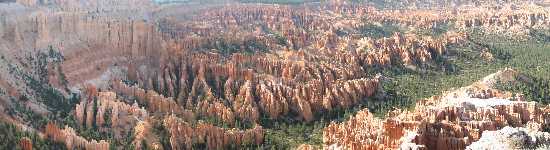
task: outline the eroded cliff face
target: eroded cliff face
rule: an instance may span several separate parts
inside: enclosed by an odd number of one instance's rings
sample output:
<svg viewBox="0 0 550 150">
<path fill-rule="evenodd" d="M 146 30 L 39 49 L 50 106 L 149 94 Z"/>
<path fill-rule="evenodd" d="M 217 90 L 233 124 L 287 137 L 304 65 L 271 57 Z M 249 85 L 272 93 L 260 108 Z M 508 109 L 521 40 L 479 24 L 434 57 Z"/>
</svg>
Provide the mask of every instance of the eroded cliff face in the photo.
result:
<svg viewBox="0 0 550 150">
<path fill-rule="evenodd" d="M 77 105 L 74 111 L 76 120 L 80 128 L 84 129 L 97 127 L 101 131 L 112 133 L 115 138 L 124 138 L 132 134 L 134 138 L 132 142 L 137 149 L 143 148 L 145 143 L 149 148 L 158 149 L 162 149 L 158 134 L 151 131 L 156 123 L 167 130 L 170 141 L 171 147 L 175 149 L 190 149 L 193 145 L 204 144 L 211 149 L 219 149 L 249 144 L 261 144 L 263 141 L 263 128 L 259 125 L 254 125 L 254 128 L 246 130 L 228 129 L 216 126 L 217 124 L 208 123 L 198 119 L 210 117 L 218 117 L 223 122 L 232 125 L 235 120 L 231 117 L 227 117 L 225 113 L 232 115 L 233 111 L 229 110 L 221 103 L 214 103 L 202 102 L 193 111 L 185 109 L 179 105 L 171 98 L 166 98 L 151 90 L 146 92 L 141 89 L 124 85 L 124 83 L 118 83 L 114 89 L 123 95 L 118 95 L 113 92 L 98 92 L 97 88 L 93 86 L 88 86 L 80 104 Z M 69 127 L 63 130 L 56 127 L 51 123 L 46 128 L 46 135 L 55 141 L 63 142 L 68 146 L 74 146 L 72 141 L 66 141 L 68 136 L 78 136 L 75 134 L 66 135 L 75 131 Z M 83 141 L 78 138 L 77 139 L 81 144 L 76 146 L 93 147 L 96 143 Z M 129 99 L 135 99 L 133 105 L 127 104 Z M 165 117 L 165 119 L 159 120 L 155 117 Z M 146 105 L 141 108 L 137 105 Z M 99 147 L 105 142 L 101 141 Z M 195 116 L 201 116 L 197 119 Z"/>
<path fill-rule="evenodd" d="M 480 28 L 491 33 L 502 33 L 517 36 L 524 36 L 529 34 L 530 30 L 539 29 L 547 30 L 550 23 L 550 11 L 548 8 L 537 5 L 529 4 L 508 4 L 501 7 L 492 8 L 488 7 L 464 8 L 459 11 L 457 26 L 463 28 Z"/>
<path fill-rule="evenodd" d="M 473 142 L 478 141 L 484 131 L 494 131 L 508 126 L 517 127 L 538 126 L 537 130 L 542 130 L 540 126 L 549 126 L 548 118 L 550 114 L 550 106 L 541 105 L 534 102 L 524 102 L 520 96 L 514 96 L 510 93 L 493 89 L 493 81 L 501 79 L 515 79 L 518 73 L 513 70 L 506 69 L 469 86 L 427 99 L 418 101 L 414 111 L 405 111 L 397 110 L 389 113 L 386 119 L 378 119 L 366 110 L 360 111 L 356 116 L 345 122 L 339 124 L 333 123 L 323 130 L 323 140 L 326 146 L 330 148 L 341 147 L 345 149 L 383 149 L 388 148 L 395 149 L 399 148 L 438 149 L 464 149 Z"/>
<path fill-rule="evenodd" d="M 193 84 L 199 66 L 206 66 L 206 72 L 211 65 L 218 65 L 224 61 L 205 62 L 205 58 L 232 60 L 232 53 L 254 53 L 250 63 L 264 63 L 257 67 L 242 67 L 239 60 L 235 61 L 234 69 L 245 74 L 234 74 L 233 78 L 249 78 L 253 75 L 245 69 L 262 69 L 277 77 L 298 76 L 302 68 L 315 68 L 334 72 L 334 80 L 341 78 L 351 79 L 364 78 L 366 76 L 350 76 L 350 74 L 362 74 L 364 68 L 374 64 L 387 65 L 390 58 L 403 59 L 408 64 L 415 62 L 429 62 L 431 57 L 442 54 L 447 42 L 432 41 L 417 37 L 406 38 L 399 36 L 403 43 L 392 42 L 367 48 L 373 51 L 364 51 L 365 47 L 357 46 L 361 39 L 353 36 L 337 36 L 336 33 L 342 30 L 352 33 L 357 32 L 363 16 L 379 17 L 380 22 L 396 17 L 380 15 L 390 13 L 379 11 L 373 8 L 354 5 L 336 4 L 327 7 L 339 13 L 327 15 L 323 10 L 309 9 L 297 9 L 285 6 L 277 7 L 271 6 L 238 5 L 215 8 L 200 12 L 196 17 L 187 20 L 153 11 L 145 11 L 156 7 L 149 5 L 141 5 L 141 1 L 124 1 L 118 2 L 103 0 L 81 4 L 83 8 L 97 8 L 96 12 L 88 10 L 70 9 L 40 9 L 33 11 L 21 8 L 25 14 L 15 21 L 6 21 L 7 27 L 2 29 L 6 43 L 16 43 L 9 46 L 13 51 L 22 50 L 44 49 L 51 46 L 59 50 L 65 59 L 58 68 L 65 75 L 69 87 L 82 86 L 86 83 L 92 83 L 104 88 L 112 78 L 126 78 L 119 74 L 127 74 L 133 80 L 138 80 L 144 89 L 152 89 L 151 82 L 167 89 L 168 93 L 154 89 L 159 93 L 169 97 L 177 98 L 174 84 L 155 83 L 168 77 L 174 82 L 180 79 L 181 74 L 187 74 L 189 79 L 188 84 Z M 76 1 L 52 1 L 45 4 L 64 7 Z M 351 15 L 348 20 L 336 19 L 343 14 Z M 193 69 L 188 72 L 179 73 L 182 68 Z M 305 71 L 299 78 L 310 78 Z M 39 3 L 30 1 L 21 1 L 20 4 Z M 404 48 L 419 49 L 411 51 L 404 50 Z M 200 51 L 210 51 L 214 53 L 205 54 Z M 265 74 L 262 72 L 252 72 L 252 74 Z M 31 7 L 42 8 L 43 4 Z M 414 22 L 411 18 L 402 20 Z M 128 6 L 112 10 L 118 6 Z M 142 7 L 143 11 L 134 10 Z M 260 57 L 264 60 L 253 60 Z M 318 13 L 326 14 L 319 17 Z M 153 14 L 163 14 L 158 17 Z M 188 61 L 178 61 L 183 58 Z M 234 58 L 241 58 L 239 54 Z M 304 62 L 311 62 L 313 65 Z"/>
<path fill-rule="evenodd" d="M 2 25 L 0 29 L 2 52 L 13 55 L 6 56 L 6 60 L 15 60 L 11 63 L 22 61 L 24 66 L 27 57 L 32 57 L 38 52 L 47 50 L 51 47 L 60 53 L 65 59 L 56 69 L 65 75 L 69 87 L 78 86 L 83 86 L 86 81 L 96 83 L 112 76 L 119 76 L 115 73 L 105 73 L 118 66 L 126 66 L 131 60 L 135 61 L 144 59 L 148 56 L 155 57 L 159 53 L 151 54 L 155 51 L 164 49 L 161 33 L 157 31 L 150 19 L 153 7 L 149 2 L 144 0 L 132 1 L 120 1 L 104 0 L 84 2 L 69 0 L 67 1 L 17 1 L 27 7 L 12 3 L 3 3 L 1 7 L 9 7 L 0 11 Z M 61 89 L 66 87 L 56 86 Z"/>
<path fill-rule="evenodd" d="M 178 39 L 168 43 L 171 54 L 158 56 L 159 67 L 150 65 L 128 66 L 128 78 L 138 83 L 136 88 L 145 89 L 138 94 L 155 92 L 172 99 L 177 104 L 190 111 L 207 110 L 216 107 L 221 111 L 201 112 L 205 114 L 214 115 L 230 124 L 233 117 L 240 120 L 257 123 L 260 116 L 265 113 L 274 120 L 293 112 L 299 114 L 296 119 L 312 121 L 315 113 L 340 108 L 348 108 L 379 92 L 378 79 L 366 76 L 365 69 L 374 66 L 387 67 L 393 65 L 402 65 L 419 66 L 435 62 L 434 58 L 446 55 L 446 45 L 462 43 L 467 36 L 461 33 L 447 34 L 439 39 L 396 34 L 392 37 L 379 39 L 361 39 L 350 36 L 336 36 L 336 29 L 348 30 L 353 33 L 361 17 L 353 17 L 345 21 L 337 20 L 338 15 L 319 17 L 307 11 L 287 11 L 290 7 L 254 6 L 243 6 L 225 7 L 204 13 L 195 19 L 204 21 L 180 21 L 176 18 L 167 18 L 162 21 L 161 29 L 169 38 Z M 359 7 L 343 5 L 343 12 L 354 14 L 360 14 L 370 10 Z M 233 45 L 241 45 L 241 49 L 232 49 Z M 273 33 L 279 33 L 281 37 L 273 37 Z M 147 69 L 159 70 L 152 73 Z M 246 44 L 254 41 L 256 45 Z M 220 29 L 227 31 L 222 33 Z"/>
<path fill-rule="evenodd" d="M 146 0 L 125 0 L 121 1 L 105 0 L 92 0 L 84 2 L 76 0 L 15 0 L 16 3 L 29 7 L 34 8 L 42 6 L 46 6 L 55 7 L 55 9 L 66 11 L 96 11 L 100 9 L 104 11 L 131 10 L 137 10 L 140 8 L 150 7 L 152 5 L 152 1 Z"/>
<path fill-rule="evenodd" d="M 45 1 L 19 0 L 13 7 L 0 12 L 0 51 L 15 54 L 7 58 L 14 61 L 34 55 L 33 50 L 43 51 L 51 46 L 63 59 L 54 63 L 47 61 L 46 81 L 54 87 L 66 91 L 83 91 L 81 102 L 74 107 L 74 114 L 80 128 L 87 129 L 97 126 L 100 131 L 114 132 L 115 139 L 131 134 L 135 136 L 133 143 L 138 149 L 145 145 L 159 147 L 159 138 L 150 128 L 154 126 L 166 127 L 170 135 L 170 144 L 173 149 L 188 149 L 195 145 L 205 145 L 210 149 L 234 148 L 241 145 L 262 144 L 265 132 L 259 124 L 262 117 L 310 122 L 315 121 L 318 114 L 329 111 L 354 107 L 381 92 L 380 79 L 367 74 L 368 69 L 406 66 L 410 68 L 419 68 L 436 63 L 438 58 L 446 58 L 448 45 L 463 44 L 467 37 L 465 33 L 447 33 L 437 38 L 396 33 L 389 37 L 373 38 L 362 38 L 360 29 L 364 24 L 362 19 L 366 18 L 378 23 L 394 24 L 412 28 L 431 29 L 447 23 L 454 17 L 449 12 L 429 11 L 385 11 L 362 5 L 352 5 L 342 1 L 336 1 L 320 6 L 236 5 L 215 6 L 198 9 L 191 16 L 171 11 L 170 7 L 153 5 L 144 0 L 127 0 L 121 1 L 105 0 L 87 1 L 65 0 Z M 408 130 L 426 128 L 425 135 L 432 135 L 444 128 L 448 128 L 426 123 L 422 125 L 423 120 L 415 120 L 413 113 L 404 113 L 411 123 L 377 120 L 367 113 L 361 117 L 379 124 L 351 124 L 351 126 L 362 126 L 378 130 L 377 125 L 382 125 L 389 138 L 378 141 L 392 148 L 399 144 L 403 126 Z M 53 124 L 47 124 L 46 134 L 55 141 L 63 141 L 69 148 L 109 148 L 105 141 L 89 141 L 77 135 L 71 127 L 59 128 Z M 17 77 L 13 74 L 6 76 L 1 74 L 0 88 L 5 87 L 12 98 L 29 93 L 17 91 L 10 79 Z M 461 114 L 463 108 L 449 108 L 450 110 L 432 110 L 439 113 L 427 115 L 443 117 L 447 114 Z M 433 139 L 418 134 L 418 144 L 433 147 Z M 491 98 L 500 93 L 485 90 L 476 94 L 476 98 Z M 327 135 L 327 144 L 338 143 L 346 138 Z M 251 125 L 250 129 L 235 129 L 242 124 Z M 333 124 L 327 131 L 341 132 Z M 369 140 L 380 135 L 365 135 Z M 380 146 L 376 141 L 370 141 L 371 146 Z M 501 111 L 515 114 L 505 108 Z M 10 14 L 13 8 L 18 14 Z"/>
</svg>

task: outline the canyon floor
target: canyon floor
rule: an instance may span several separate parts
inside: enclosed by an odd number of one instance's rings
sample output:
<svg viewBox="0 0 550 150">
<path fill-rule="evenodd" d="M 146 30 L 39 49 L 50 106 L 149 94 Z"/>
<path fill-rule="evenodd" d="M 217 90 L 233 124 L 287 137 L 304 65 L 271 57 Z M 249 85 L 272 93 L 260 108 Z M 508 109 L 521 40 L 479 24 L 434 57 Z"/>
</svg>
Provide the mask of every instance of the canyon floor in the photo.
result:
<svg viewBox="0 0 550 150">
<path fill-rule="evenodd" d="M 504 1 L 417 0 L 401 1 L 380 0 L 352 1 L 254 0 L 53 0 L 14 0 L 0 2 L 0 149 L 100 149 L 378 149 L 550 149 L 550 2 L 542 0 Z"/>
</svg>

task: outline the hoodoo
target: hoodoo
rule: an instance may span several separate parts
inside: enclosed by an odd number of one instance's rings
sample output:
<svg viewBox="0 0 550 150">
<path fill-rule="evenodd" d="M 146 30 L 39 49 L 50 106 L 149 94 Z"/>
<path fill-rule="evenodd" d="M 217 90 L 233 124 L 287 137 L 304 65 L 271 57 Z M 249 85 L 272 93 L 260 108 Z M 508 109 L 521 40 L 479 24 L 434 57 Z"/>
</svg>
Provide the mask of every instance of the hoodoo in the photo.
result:
<svg viewBox="0 0 550 150">
<path fill-rule="evenodd" d="M 349 1 L 273 0 L 0 0 L 0 138 L 0 149 L 99 149 L 152 149 L 156 150 L 183 149 L 533 149 L 550 147 L 548 136 L 550 116 L 550 80 L 547 76 L 550 72 L 550 4 L 540 0 L 511 1 L 493 0 L 484 1 L 466 0 Z M 486 147 L 487 143 L 497 144 L 501 147 Z"/>
</svg>

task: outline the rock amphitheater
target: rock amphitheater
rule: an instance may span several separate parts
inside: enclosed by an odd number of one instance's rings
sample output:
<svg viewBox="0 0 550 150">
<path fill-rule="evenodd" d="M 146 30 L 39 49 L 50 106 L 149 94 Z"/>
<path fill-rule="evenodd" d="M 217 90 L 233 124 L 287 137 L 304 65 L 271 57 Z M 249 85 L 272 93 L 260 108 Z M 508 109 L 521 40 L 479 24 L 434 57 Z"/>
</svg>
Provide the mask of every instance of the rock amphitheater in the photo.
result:
<svg viewBox="0 0 550 150">
<path fill-rule="evenodd" d="M 439 36 L 423 36 L 412 33 L 397 33 L 381 38 L 357 36 L 366 19 L 383 24 L 393 24 L 417 29 L 431 29 L 455 20 L 457 28 L 494 27 L 504 30 L 523 27 L 549 28 L 549 9 L 525 7 L 458 9 L 454 11 L 440 10 L 385 10 L 364 4 L 354 4 L 342 1 L 296 5 L 245 4 L 228 1 L 221 4 L 203 6 L 192 2 L 185 5 L 163 5 L 147 0 L 92 0 L 88 1 L 66 0 L 18 0 L 14 2 L 0 2 L 0 49 L 2 59 L 0 65 L 0 110 L 7 110 L 19 103 L 31 110 L 45 116 L 56 114 L 41 103 L 41 91 L 36 90 L 35 83 L 47 85 L 68 97 L 76 94 L 79 100 L 68 110 L 76 122 L 72 127 L 54 119 L 42 127 L 33 129 L 46 139 L 61 143 L 69 149 L 106 150 L 114 147 L 111 140 L 83 138 L 78 131 L 85 130 L 96 130 L 109 133 L 115 140 L 133 136 L 131 143 L 135 149 L 194 149 L 199 144 L 204 149 L 242 149 L 241 145 L 262 145 L 268 132 L 262 125 L 262 118 L 274 120 L 292 120 L 307 123 L 318 121 L 321 114 L 335 110 L 353 108 L 369 98 L 380 97 L 384 92 L 382 87 L 383 77 L 370 74 L 375 69 L 402 66 L 420 71 L 433 66 L 440 59 L 446 59 L 450 52 L 447 47 L 464 45 L 470 37 L 465 32 L 447 32 Z M 525 101 L 521 95 L 494 89 L 495 80 L 514 80 L 522 74 L 507 68 L 472 85 L 416 102 L 415 110 L 395 110 L 388 113 L 384 119 L 375 117 L 366 109 L 359 112 L 352 118 L 342 123 L 333 122 L 322 130 L 323 149 L 465 149 L 504 127 L 522 127 L 522 131 L 541 131 L 550 121 L 550 106 Z M 30 128 L 26 122 L 2 113 L 0 117 L 23 128 Z M 541 133 L 534 144 L 548 144 L 549 136 Z M 22 149 L 33 149 L 28 138 L 20 141 Z M 167 136 L 169 146 L 163 145 L 162 136 Z M 167 135 L 159 135 L 158 128 L 164 128 Z M 31 101 L 18 102 L 23 96 Z M 304 144 L 303 149 L 314 148 Z"/>
</svg>

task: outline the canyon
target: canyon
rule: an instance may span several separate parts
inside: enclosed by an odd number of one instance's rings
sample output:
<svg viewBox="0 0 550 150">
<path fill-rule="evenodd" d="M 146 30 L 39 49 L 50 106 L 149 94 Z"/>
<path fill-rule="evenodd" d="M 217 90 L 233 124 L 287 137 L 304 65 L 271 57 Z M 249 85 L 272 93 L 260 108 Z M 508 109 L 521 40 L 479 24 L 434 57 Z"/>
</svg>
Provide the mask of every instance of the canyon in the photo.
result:
<svg viewBox="0 0 550 150">
<path fill-rule="evenodd" d="M 309 2 L 298 5 L 244 3 L 238 1 L 208 2 L 204 4 L 195 1 L 163 4 L 147 0 L 93 0 L 84 2 L 75 0 L 18 0 L 14 2 L 0 2 L 0 111 L 0 120 L 14 124 L 20 129 L 37 133 L 43 139 L 59 143 L 69 149 L 235 149 L 260 148 L 274 137 L 274 123 L 310 125 L 329 120 L 339 120 L 328 116 L 374 103 L 388 103 L 395 94 L 386 88 L 395 76 L 408 73 L 427 75 L 456 69 L 455 60 L 463 56 L 467 48 L 490 62 L 499 61 L 500 57 L 490 49 L 471 39 L 471 30 L 481 29 L 489 33 L 543 30 L 548 29 L 550 10 L 538 1 L 530 3 L 511 3 L 497 7 L 490 3 L 470 8 L 466 3 L 451 9 L 390 9 L 377 7 L 369 2 L 361 3 L 343 1 Z M 415 110 L 392 109 L 383 120 L 364 108 L 346 121 L 323 125 L 321 146 L 301 145 L 298 149 L 400 149 L 464 149 L 483 139 L 486 134 L 508 127 L 528 128 L 533 131 L 541 131 L 548 126 L 550 106 L 528 101 L 522 95 L 496 89 L 496 82 L 511 82 L 523 75 L 514 69 L 505 69 L 468 86 L 425 99 L 415 100 Z M 22 138 L 18 144 L 21 149 L 32 149 L 35 143 L 28 138 Z M 30 120 L 27 114 L 36 114 L 44 117 L 43 121 Z M 444 7 L 434 3 L 434 8 Z"/>
</svg>

